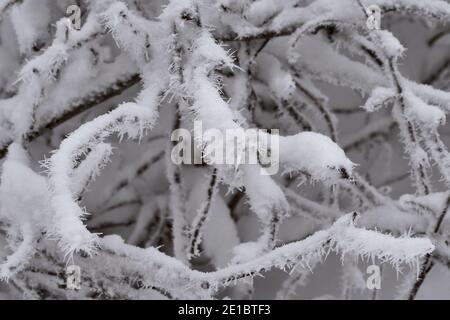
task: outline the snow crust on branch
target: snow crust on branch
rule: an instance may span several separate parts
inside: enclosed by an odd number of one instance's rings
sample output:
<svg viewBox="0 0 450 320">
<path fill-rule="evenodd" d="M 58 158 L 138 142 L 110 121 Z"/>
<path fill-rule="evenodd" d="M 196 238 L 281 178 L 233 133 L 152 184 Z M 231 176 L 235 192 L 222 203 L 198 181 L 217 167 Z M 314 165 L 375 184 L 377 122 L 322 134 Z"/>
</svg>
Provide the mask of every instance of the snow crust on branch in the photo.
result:
<svg viewBox="0 0 450 320">
<path fill-rule="evenodd" d="M 77 298 L 102 297 L 114 299 L 154 297 L 173 299 L 209 299 L 219 297 L 228 286 L 233 297 L 251 296 L 253 278 L 273 268 L 292 271 L 276 296 L 285 299 L 307 283 L 311 271 L 331 253 L 340 256 L 343 263 L 341 275 L 342 295 L 348 299 L 355 290 L 364 290 L 363 272 L 358 268 L 358 259 L 390 264 L 398 272 L 406 265 L 419 269 L 419 279 L 415 274 L 404 281 L 402 294 L 413 299 L 434 262 L 448 264 L 449 194 L 450 178 L 450 154 L 441 130 L 450 109 L 449 88 L 437 89 L 435 80 L 423 85 L 404 76 L 399 64 L 409 51 L 390 30 L 367 30 L 365 9 L 361 1 L 345 0 L 284 1 L 190 0 L 169 0 L 165 3 L 124 0 L 83 1 L 82 28 L 76 31 L 65 16 L 65 2 L 53 7 L 49 0 L 0 0 L 0 146 L 6 154 L 1 171 L 0 200 L 0 240 L 8 244 L 0 250 L 0 279 L 10 281 L 27 297 Z M 194 149 L 203 153 L 197 165 L 175 164 L 170 158 L 173 141 L 161 145 L 153 142 L 169 136 L 171 131 L 181 129 L 196 130 L 195 121 L 201 121 L 203 129 L 223 133 L 231 129 L 241 133 L 246 143 L 258 137 L 265 141 L 279 140 L 279 148 L 268 142 L 257 146 L 258 164 L 214 164 L 209 160 L 219 141 L 194 140 Z M 407 15 L 433 23 L 449 22 L 450 3 L 439 0 L 373 0 L 384 15 Z M 396 127 L 406 155 L 415 190 L 394 198 L 390 186 L 404 179 L 375 169 L 378 162 L 389 162 L 395 148 L 391 146 Z M 359 95 L 359 108 L 341 108 L 342 115 L 368 111 L 360 129 L 339 130 L 339 124 L 346 123 L 325 93 L 331 87 L 347 87 Z M 58 284 L 67 261 L 82 266 L 84 291 L 70 293 Z M 113 166 L 118 174 L 108 181 L 95 207 L 90 205 L 91 184 L 119 151 Z M 262 174 L 267 168 L 259 156 L 275 153 L 282 172 L 271 176 Z M 55 149 L 43 163 L 46 172 L 38 174 L 35 158 Z M 126 138 L 139 141 L 138 152 L 120 144 Z M 368 161 L 358 166 L 352 161 L 357 154 Z M 447 65 L 433 78 L 446 78 Z M 308 182 L 320 183 L 320 191 L 310 187 Z M 224 140 L 225 150 L 236 141 Z M 443 182 L 432 181 L 437 172 Z M 392 179 L 380 182 L 382 174 Z M 296 235 L 283 232 L 291 227 Z M 281 128 L 279 134 L 267 128 Z"/>
</svg>

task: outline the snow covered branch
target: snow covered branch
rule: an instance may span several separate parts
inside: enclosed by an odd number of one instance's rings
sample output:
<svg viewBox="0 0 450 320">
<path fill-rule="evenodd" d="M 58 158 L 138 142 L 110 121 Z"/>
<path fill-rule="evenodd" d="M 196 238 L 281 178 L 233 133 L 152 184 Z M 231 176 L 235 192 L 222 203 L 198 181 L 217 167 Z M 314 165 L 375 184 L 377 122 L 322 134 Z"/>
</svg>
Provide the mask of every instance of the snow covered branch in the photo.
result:
<svg viewBox="0 0 450 320">
<path fill-rule="evenodd" d="M 0 0 L 0 155 L 2 159 L 0 191 L 0 277 L 9 293 L 35 299 L 203 299 L 251 297 L 257 277 L 274 268 L 292 272 L 269 296 L 286 300 L 312 284 L 311 272 L 334 255 L 341 258 L 342 270 L 336 272 L 344 299 L 367 293 L 361 261 L 383 265 L 383 272 L 410 271 L 401 281 L 397 296 L 414 300 L 435 264 L 448 266 L 450 161 L 446 118 L 450 110 L 450 67 L 447 49 L 450 2 L 442 0 L 302 0 L 206 0 L 85 0 L 76 26 L 72 18 L 66 17 L 69 1 L 27 0 Z M 68 289 L 65 275 L 67 263 L 81 267 L 81 290 Z M 378 6 L 382 20 L 379 28 L 368 28 L 368 5 Z M 407 16 L 414 40 L 397 30 Z M 409 49 L 422 41 L 421 50 Z"/>
</svg>

